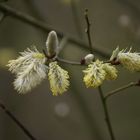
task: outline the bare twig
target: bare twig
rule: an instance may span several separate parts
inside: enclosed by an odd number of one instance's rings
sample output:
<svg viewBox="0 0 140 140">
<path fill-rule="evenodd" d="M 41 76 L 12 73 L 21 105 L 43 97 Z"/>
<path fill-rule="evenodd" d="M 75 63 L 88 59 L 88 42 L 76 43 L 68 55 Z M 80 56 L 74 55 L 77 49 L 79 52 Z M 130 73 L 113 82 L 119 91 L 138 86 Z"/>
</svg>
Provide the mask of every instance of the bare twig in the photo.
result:
<svg viewBox="0 0 140 140">
<path fill-rule="evenodd" d="M 71 61 L 67 60 L 57 57 L 56 60 L 60 62 L 61 62 L 72 65 L 80 65 L 78 66 L 83 65 L 79 62 Z"/>
<path fill-rule="evenodd" d="M 64 59 L 61 58 L 57 56 L 55 59 L 56 60 L 60 62 L 72 65 L 74 65 L 81 66 L 79 65 L 83 66 L 84 65 L 88 65 L 86 64 L 85 63 L 84 58 L 83 60 L 82 58 L 80 62 L 76 61 L 72 61 Z M 43 52 L 48 59 L 48 55 L 47 57 L 45 50 L 43 48 Z M 111 63 L 111 61 L 105 61 L 102 63 Z M 115 65 L 115 64 L 114 63 L 114 65 Z"/>
<path fill-rule="evenodd" d="M 128 88 L 135 86 L 139 86 L 140 85 L 139 82 L 140 81 L 136 82 L 132 82 L 128 84 L 118 88 L 107 93 L 106 97 L 105 95 L 105 100 L 106 100 L 110 97 L 114 95 L 118 94 L 118 92 L 122 91 Z"/>
<path fill-rule="evenodd" d="M 101 86 L 98 87 L 98 88 L 101 100 L 104 112 L 105 116 L 105 119 L 108 129 L 111 139 L 111 140 L 115 140 L 115 139 L 112 128 L 110 120 L 108 111 L 107 106 L 103 93 Z M 90 24 L 91 26 L 88 16 L 88 11 L 86 8 L 85 13 L 85 17 L 87 24 L 87 30 L 86 31 L 89 43 L 90 51 L 92 54 L 93 52 L 92 44 L 91 40 L 90 29 Z"/>
<path fill-rule="evenodd" d="M 105 99 L 103 95 L 103 92 L 100 85 L 98 89 L 99 90 L 100 96 L 102 103 L 103 108 L 105 116 L 105 121 L 106 121 L 109 132 L 111 139 L 111 140 L 115 140 L 115 136 L 114 136 L 111 124 L 109 114 L 107 107 L 107 104 Z"/>
<path fill-rule="evenodd" d="M 0 3 L 0 11 L 6 12 L 8 15 L 13 16 L 13 17 L 18 19 L 29 24 L 42 30 L 43 31 L 48 32 L 55 29 L 51 28 L 53 27 L 48 26 L 45 22 L 39 21 L 31 16 L 30 16 L 27 14 L 21 12 L 15 9 L 10 6 L 6 5 L 8 4 Z M 71 43 L 75 44 L 80 47 L 81 47 L 86 50 L 88 50 L 88 45 L 82 40 L 76 39 L 71 36 L 68 36 L 57 30 L 54 30 L 57 32 L 58 36 L 62 38 L 63 36 L 67 37 L 68 41 Z M 94 45 L 94 52 L 100 54 L 102 57 L 109 58 L 110 54 L 108 50 L 108 52 L 104 50 L 102 49 L 104 48 L 99 47 L 95 47 Z"/>
<path fill-rule="evenodd" d="M 21 127 L 20 128 L 28 137 L 29 138 L 31 139 L 29 140 L 37 140 L 31 133 L 30 131 L 29 133 L 29 130 L 16 118 L 14 114 L 10 111 L 9 110 L 4 104 L 4 102 L 3 104 L 1 100 L 0 103 L 0 107 L 6 114 L 7 115 L 19 126 L 17 127 Z"/>
<path fill-rule="evenodd" d="M 91 24 L 88 17 L 88 9 L 85 9 L 85 18 L 87 25 L 87 27 L 85 31 L 87 34 L 89 45 L 91 54 L 92 53 L 93 55 L 94 52 L 92 46 L 92 44 L 90 32 L 90 28 Z"/>
<path fill-rule="evenodd" d="M 26 137 L 27 135 L 29 139 L 33 140 L 37 140 L 25 126 L 20 122 L 10 110 L 6 107 L 2 101 L 0 101 L 0 108 L 4 111 L 6 115 L 10 117 L 11 120 L 15 122 L 18 126 L 26 135 Z M 7 13 L 8 12 L 4 13 L 2 12 L 0 16 L 0 21 L 1 23 L 4 19 Z M 9 0 L 7 0 L 2 1 L 5 2 Z"/>
<path fill-rule="evenodd" d="M 90 138 L 93 140 L 95 140 L 95 136 L 96 137 L 100 140 L 102 139 L 102 137 L 100 133 L 97 129 L 98 124 L 97 123 L 95 119 L 94 119 L 92 114 L 90 110 L 89 109 L 89 108 L 85 99 L 81 93 L 81 91 L 77 85 L 76 83 L 72 82 L 71 85 L 72 89 L 71 87 L 71 90 L 73 94 L 73 95 L 77 101 L 78 104 L 80 109 L 81 109 L 82 115 L 83 113 L 83 118 L 85 118 L 86 123 L 88 127 L 88 128 L 85 129 L 85 132 L 87 129 L 88 133 L 89 131 L 92 137 Z M 74 78 L 75 77 L 71 77 L 72 79 L 70 80 L 74 81 Z"/>
</svg>

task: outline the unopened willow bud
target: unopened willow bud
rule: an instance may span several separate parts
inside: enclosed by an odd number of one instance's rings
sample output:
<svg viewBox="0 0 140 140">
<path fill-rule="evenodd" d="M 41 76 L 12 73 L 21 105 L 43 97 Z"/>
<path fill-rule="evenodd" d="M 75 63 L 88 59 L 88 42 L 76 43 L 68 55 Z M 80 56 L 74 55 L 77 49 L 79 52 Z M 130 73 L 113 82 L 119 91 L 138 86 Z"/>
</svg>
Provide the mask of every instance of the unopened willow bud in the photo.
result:
<svg viewBox="0 0 140 140">
<path fill-rule="evenodd" d="M 112 61 L 116 59 L 117 59 L 118 54 L 120 51 L 118 46 L 112 53 L 112 56 L 110 57 L 110 61 Z"/>
<path fill-rule="evenodd" d="M 51 31 L 48 36 L 46 43 L 47 53 L 48 57 L 53 57 L 57 54 L 58 46 L 58 39 L 57 35 L 55 31 Z"/>
<path fill-rule="evenodd" d="M 86 64 L 91 64 L 89 63 L 93 62 L 94 56 L 93 54 L 89 54 L 84 57 L 85 63 Z"/>
</svg>

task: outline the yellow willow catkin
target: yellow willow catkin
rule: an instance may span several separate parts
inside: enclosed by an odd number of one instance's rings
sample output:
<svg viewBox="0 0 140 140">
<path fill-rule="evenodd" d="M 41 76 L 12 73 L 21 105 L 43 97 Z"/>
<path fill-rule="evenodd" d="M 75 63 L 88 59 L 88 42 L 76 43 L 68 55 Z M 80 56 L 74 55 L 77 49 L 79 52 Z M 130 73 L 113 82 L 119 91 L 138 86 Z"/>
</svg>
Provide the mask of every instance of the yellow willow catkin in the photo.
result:
<svg viewBox="0 0 140 140">
<path fill-rule="evenodd" d="M 56 95 L 63 94 L 66 90 L 67 92 L 67 90 L 69 86 L 69 79 L 68 81 L 69 77 L 68 72 L 60 67 L 57 63 L 56 60 L 55 62 L 51 62 L 49 65 L 49 69 L 48 76 L 50 84 L 51 92 L 52 90 L 53 95 L 58 96 Z"/>
</svg>

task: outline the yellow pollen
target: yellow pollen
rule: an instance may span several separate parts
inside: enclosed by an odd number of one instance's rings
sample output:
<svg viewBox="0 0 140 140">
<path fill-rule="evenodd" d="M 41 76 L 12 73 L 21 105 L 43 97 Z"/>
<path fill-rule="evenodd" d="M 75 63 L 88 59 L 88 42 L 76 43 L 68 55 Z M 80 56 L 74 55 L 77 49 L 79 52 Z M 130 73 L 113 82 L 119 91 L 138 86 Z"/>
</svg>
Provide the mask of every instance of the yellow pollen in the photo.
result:
<svg viewBox="0 0 140 140">
<path fill-rule="evenodd" d="M 40 53 L 34 53 L 33 56 L 33 58 L 43 59 L 45 57 L 44 54 Z"/>
</svg>

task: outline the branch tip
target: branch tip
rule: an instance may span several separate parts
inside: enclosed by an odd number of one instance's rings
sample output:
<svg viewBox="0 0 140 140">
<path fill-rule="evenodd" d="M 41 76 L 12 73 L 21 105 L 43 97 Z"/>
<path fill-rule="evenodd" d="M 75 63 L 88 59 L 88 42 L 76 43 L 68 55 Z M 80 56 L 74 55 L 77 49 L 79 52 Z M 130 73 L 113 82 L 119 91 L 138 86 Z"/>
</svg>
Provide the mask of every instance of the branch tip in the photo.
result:
<svg viewBox="0 0 140 140">
<path fill-rule="evenodd" d="M 140 86 L 140 79 L 139 81 L 133 82 L 127 83 L 129 84 L 124 85 L 121 87 L 111 91 L 107 93 L 106 97 L 105 95 L 105 100 L 106 100 L 110 97 L 114 95 L 118 94 L 118 92 L 122 91 L 128 88 L 135 86 Z"/>
</svg>

